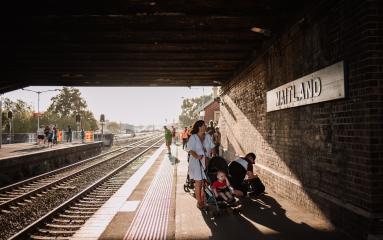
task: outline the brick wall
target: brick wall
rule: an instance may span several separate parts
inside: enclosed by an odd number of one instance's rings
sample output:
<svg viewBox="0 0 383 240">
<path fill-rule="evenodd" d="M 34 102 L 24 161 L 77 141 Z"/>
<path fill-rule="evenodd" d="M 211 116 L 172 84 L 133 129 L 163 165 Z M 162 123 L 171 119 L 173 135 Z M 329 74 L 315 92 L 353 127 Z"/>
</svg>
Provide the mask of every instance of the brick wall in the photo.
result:
<svg viewBox="0 0 383 240">
<path fill-rule="evenodd" d="M 232 159 L 236 156 L 253 150 L 257 155 L 256 170 L 269 188 L 312 212 L 325 216 L 356 239 L 366 239 L 377 234 L 383 234 L 383 162 L 382 158 L 383 140 L 383 99 L 382 82 L 383 76 L 382 3 L 378 1 L 344 1 L 320 1 L 316 7 L 305 13 L 304 20 L 295 24 L 273 42 L 252 64 L 223 86 L 224 105 L 221 109 L 221 120 L 222 144 L 225 150 L 225 157 Z M 347 99 L 331 101 L 266 113 L 266 92 L 274 88 L 342 60 L 346 63 Z"/>
<path fill-rule="evenodd" d="M 212 102 L 212 103 L 205 107 L 204 112 L 205 110 L 205 115 L 204 120 L 206 123 L 207 125 L 211 119 L 212 120 L 214 121 L 214 113 L 215 111 L 219 111 L 219 103 L 215 101 Z"/>
</svg>

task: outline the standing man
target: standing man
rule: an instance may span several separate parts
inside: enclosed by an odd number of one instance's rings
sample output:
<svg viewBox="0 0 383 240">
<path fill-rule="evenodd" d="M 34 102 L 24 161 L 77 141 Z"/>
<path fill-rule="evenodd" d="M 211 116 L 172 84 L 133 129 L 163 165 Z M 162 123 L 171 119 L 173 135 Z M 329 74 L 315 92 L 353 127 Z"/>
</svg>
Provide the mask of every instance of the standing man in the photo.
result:
<svg viewBox="0 0 383 240">
<path fill-rule="evenodd" d="M 43 142 L 45 137 L 44 132 L 44 126 L 42 125 L 38 128 L 37 133 L 37 145 L 38 145 Z"/>
<path fill-rule="evenodd" d="M 171 152 L 170 146 L 172 142 L 172 133 L 165 125 L 164 127 L 165 133 L 165 137 L 166 145 L 168 149 L 168 153 L 170 156 Z"/>
<path fill-rule="evenodd" d="M 213 135 L 213 139 L 215 146 L 216 151 L 215 149 L 215 151 L 218 157 L 220 154 L 219 150 L 221 143 L 221 134 L 219 130 L 219 126 L 215 127 L 215 133 Z"/>
<path fill-rule="evenodd" d="M 215 132 L 215 129 L 213 120 L 211 120 L 209 121 L 209 125 L 206 130 L 206 131 L 211 133 L 212 134 L 216 133 Z"/>
<path fill-rule="evenodd" d="M 185 127 L 181 134 L 182 141 L 183 147 L 183 149 L 185 149 L 185 145 L 186 146 L 189 135 L 189 131 L 187 127 Z"/>
<path fill-rule="evenodd" d="M 70 126 L 71 125 L 68 125 L 67 132 L 67 142 L 72 142 L 72 130 Z"/>
<path fill-rule="evenodd" d="M 174 144 L 176 144 L 176 129 L 173 125 L 172 127 L 172 136 Z"/>
<path fill-rule="evenodd" d="M 83 142 L 84 144 L 85 133 L 83 128 L 82 127 L 80 134 L 82 144 Z"/>
<path fill-rule="evenodd" d="M 56 125 L 54 125 L 52 131 L 53 129 L 53 145 L 56 145 L 57 143 L 57 130 Z"/>
</svg>

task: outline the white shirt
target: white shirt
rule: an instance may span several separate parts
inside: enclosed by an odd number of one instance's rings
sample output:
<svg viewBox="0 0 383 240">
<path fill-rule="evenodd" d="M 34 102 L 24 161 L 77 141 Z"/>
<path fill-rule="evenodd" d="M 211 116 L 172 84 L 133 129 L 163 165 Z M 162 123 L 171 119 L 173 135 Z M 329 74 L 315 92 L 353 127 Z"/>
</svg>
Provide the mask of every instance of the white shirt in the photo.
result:
<svg viewBox="0 0 383 240">
<path fill-rule="evenodd" d="M 211 150 L 215 147 L 212 138 L 209 134 L 206 134 L 204 139 L 203 142 L 201 142 L 197 134 L 192 134 L 194 135 L 191 135 L 187 143 L 186 147 L 186 151 L 188 151 L 192 150 L 198 154 L 196 155 L 205 155 L 204 152 L 203 148 L 204 146 L 207 152 L 206 153 L 207 158 L 208 157 L 210 157 Z"/>
<path fill-rule="evenodd" d="M 192 134 L 187 142 L 186 151 L 194 151 L 197 155 L 201 155 L 203 156 L 205 155 L 203 147 L 207 150 L 207 151 L 206 156 L 211 156 L 207 154 L 210 154 L 211 150 L 214 146 L 211 137 L 208 137 L 208 134 L 206 134 L 204 140 L 201 142 L 197 134 Z M 204 171 L 203 171 L 205 167 L 205 161 L 201 161 L 195 158 L 191 155 L 190 154 L 188 174 L 191 179 L 198 180 L 206 179 L 206 177 Z M 201 168 L 201 164 L 202 166 L 204 168 Z"/>
<path fill-rule="evenodd" d="M 37 135 L 44 135 L 44 128 L 38 128 L 37 133 Z"/>
</svg>

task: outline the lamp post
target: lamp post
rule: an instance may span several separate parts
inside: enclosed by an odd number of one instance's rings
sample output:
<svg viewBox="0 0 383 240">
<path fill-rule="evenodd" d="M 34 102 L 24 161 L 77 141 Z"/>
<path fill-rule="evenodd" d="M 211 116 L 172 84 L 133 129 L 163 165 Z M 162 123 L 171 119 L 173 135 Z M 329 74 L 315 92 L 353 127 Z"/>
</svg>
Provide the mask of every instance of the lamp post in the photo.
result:
<svg viewBox="0 0 383 240">
<path fill-rule="evenodd" d="M 56 89 L 41 91 L 36 91 L 28 89 L 21 88 L 23 89 L 21 90 L 28 91 L 32 92 L 37 93 L 38 97 L 37 109 L 38 111 L 37 115 L 38 119 L 37 124 L 37 132 L 40 126 L 39 122 L 40 114 L 39 110 L 40 94 L 42 93 L 52 91 L 60 91 L 60 89 Z"/>
</svg>

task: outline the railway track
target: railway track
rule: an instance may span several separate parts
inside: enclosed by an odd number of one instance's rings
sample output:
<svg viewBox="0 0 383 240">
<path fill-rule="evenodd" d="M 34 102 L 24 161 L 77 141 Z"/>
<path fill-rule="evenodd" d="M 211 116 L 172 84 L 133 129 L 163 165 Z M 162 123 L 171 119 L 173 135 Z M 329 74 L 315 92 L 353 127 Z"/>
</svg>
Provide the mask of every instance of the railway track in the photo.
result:
<svg viewBox="0 0 383 240">
<path fill-rule="evenodd" d="M 158 136 L 153 136 L 119 148 L 73 164 L 26 180 L 10 185 L 0 189 L 0 209 L 7 212 L 7 208 L 28 198 L 43 191 L 53 187 L 63 187 L 59 184 L 68 184 L 70 180 L 77 176 L 83 172 L 95 167 L 110 160 L 120 156 L 131 150 L 152 140 L 158 138 Z"/>
<path fill-rule="evenodd" d="M 131 144 L 83 161 L 79 163 L 49 173 L 32 178 L 2 189 L 8 189 L 2 192 L 2 198 L 7 200 L 1 203 L 0 224 L 5 232 L 1 233 L 0 239 L 5 239 L 16 232 L 61 204 L 64 200 L 73 197 L 73 193 L 77 193 L 82 189 L 87 188 L 91 182 L 96 182 L 112 169 L 117 169 L 121 166 L 127 163 L 126 159 L 121 159 L 125 154 L 140 156 L 154 147 L 158 146 L 158 143 L 162 141 L 162 137 L 158 136 L 154 136 L 135 143 Z M 81 206 L 87 208 L 86 204 L 80 202 L 77 210 L 81 210 Z M 116 189 L 111 186 L 108 191 Z M 70 209 L 68 213 L 72 213 Z M 143 147 L 146 150 L 142 151 Z"/>
</svg>

